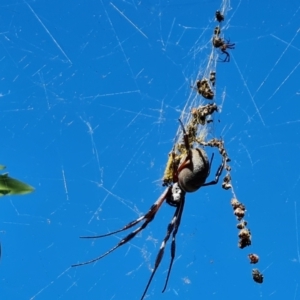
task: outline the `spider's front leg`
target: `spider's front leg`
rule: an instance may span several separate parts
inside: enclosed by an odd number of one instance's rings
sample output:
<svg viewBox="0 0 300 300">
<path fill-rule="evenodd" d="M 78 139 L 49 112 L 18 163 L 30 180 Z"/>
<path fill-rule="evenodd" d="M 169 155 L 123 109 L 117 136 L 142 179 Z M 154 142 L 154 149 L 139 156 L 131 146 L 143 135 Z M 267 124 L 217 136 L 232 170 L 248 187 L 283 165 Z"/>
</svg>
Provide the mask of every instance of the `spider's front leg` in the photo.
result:
<svg viewBox="0 0 300 300">
<path fill-rule="evenodd" d="M 93 239 L 100 238 L 112 235 L 117 233 L 122 232 L 133 227 L 139 223 L 143 221 L 145 222 L 142 225 L 134 230 L 123 238 L 122 240 L 109 250 L 103 254 L 91 260 L 81 263 L 73 264 L 72 267 L 76 267 L 89 264 L 97 261 L 103 258 L 115 250 L 128 242 L 136 236 L 140 232 L 147 227 L 147 226 L 154 218 L 157 212 L 165 201 L 167 201 L 172 193 L 172 185 L 165 189 L 165 190 L 154 204 L 150 208 L 148 212 L 144 215 L 129 223 L 120 229 L 109 233 L 95 236 L 83 236 L 80 238 L 89 239 Z"/>
</svg>

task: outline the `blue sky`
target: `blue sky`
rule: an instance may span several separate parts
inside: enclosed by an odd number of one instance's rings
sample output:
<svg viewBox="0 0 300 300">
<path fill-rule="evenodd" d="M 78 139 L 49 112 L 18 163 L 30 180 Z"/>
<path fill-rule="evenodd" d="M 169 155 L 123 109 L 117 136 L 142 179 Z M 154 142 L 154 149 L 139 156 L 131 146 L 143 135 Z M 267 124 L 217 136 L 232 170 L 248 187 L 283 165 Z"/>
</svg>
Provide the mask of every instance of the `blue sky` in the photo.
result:
<svg viewBox="0 0 300 300">
<path fill-rule="evenodd" d="M 237 47 L 230 51 L 231 63 L 217 63 L 216 102 L 220 109 L 208 129 L 209 137 L 222 137 L 231 160 L 232 182 L 237 198 L 247 206 L 246 218 L 252 233 L 252 246 L 241 250 L 236 246 L 238 241 L 236 223 L 230 204 L 232 193 L 222 189 L 221 185 L 206 187 L 186 196 L 186 203 L 177 239 L 176 257 L 167 290 L 162 294 L 170 257 L 169 247 L 148 291 L 148 299 L 285 299 L 300 299 L 300 257 L 299 242 L 300 142 L 300 36 L 299 29 L 300 7 L 298 1 L 289 1 L 286 5 L 278 1 L 183 1 L 9 1 L 3 0 L 1 4 L 0 47 L 1 82 L 0 87 L 0 104 L 2 136 L 0 164 L 6 165 L 10 175 L 34 186 L 36 190 L 31 195 L 1 198 L 0 240 L 3 248 L 0 266 L 2 299 L 140 299 L 150 274 L 158 250 L 174 211 L 173 207 L 164 205 L 148 228 L 130 242 L 96 263 L 72 269 L 72 264 L 89 260 L 105 252 L 122 238 L 123 234 L 95 240 L 81 240 L 78 236 L 100 234 L 115 230 L 146 212 L 163 191 L 161 181 L 168 153 L 172 149 L 180 115 L 201 99 L 190 86 L 215 63 L 210 60 L 212 31 L 217 24 L 213 16 L 217 9 L 225 8 L 226 14 L 221 33 Z M 264 284 L 253 283 L 247 254 L 255 252 L 260 256 L 259 268 L 264 274 Z M 216 153 L 211 173 L 215 174 L 221 159 Z"/>
</svg>

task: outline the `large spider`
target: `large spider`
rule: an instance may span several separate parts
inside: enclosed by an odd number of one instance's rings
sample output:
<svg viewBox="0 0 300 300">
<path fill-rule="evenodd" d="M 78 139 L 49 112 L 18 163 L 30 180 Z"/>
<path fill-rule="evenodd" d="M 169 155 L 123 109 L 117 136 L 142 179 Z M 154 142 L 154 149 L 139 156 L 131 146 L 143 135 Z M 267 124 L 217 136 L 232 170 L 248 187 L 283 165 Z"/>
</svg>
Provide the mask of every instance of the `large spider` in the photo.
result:
<svg viewBox="0 0 300 300">
<path fill-rule="evenodd" d="M 188 192 L 195 192 L 201 187 L 217 184 L 220 176 L 226 164 L 226 155 L 222 155 L 222 162 L 217 171 L 214 180 L 209 182 L 205 182 L 209 175 L 213 156 L 209 162 L 206 152 L 200 148 L 192 148 L 193 142 L 189 142 L 189 136 L 180 120 L 183 133 L 184 150 L 178 163 L 172 162 L 174 170 L 172 178 L 172 182 L 166 183 L 163 185 L 169 185 L 154 204 L 150 208 L 146 214 L 129 223 L 120 229 L 106 234 L 94 236 L 84 236 L 80 238 L 91 239 L 100 238 L 112 235 L 129 229 L 143 221 L 145 222 L 126 236 L 116 245 L 103 254 L 91 260 L 84 262 L 72 265 L 74 267 L 85 265 L 98 261 L 129 241 L 145 228 L 153 220 L 164 201 L 170 205 L 176 207 L 173 217 L 167 228 L 167 232 L 165 237 L 162 242 L 156 258 L 153 270 L 142 295 L 141 300 L 144 298 L 163 257 L 166 244 L 172 233 L 171 252 L 171 258 L 165 283 L 162 293 L 164 292 L 167 286 L 173 263 L 175 257 L 176 245 L 176 237 L 180 224 L 185 202 L 185 194 Z M 175 151 L 173 156 L 171 153 L 171 157 L 176 157 Z M 206 145 L 215 146 L 208 142 Z M 218 146 L 219 150 L 222 148 Z"/>
<path fill-rule="evenodd" d="M 225 59 L 219 61 L 224 62 L 229 62 L 230 60 L 230 56 L 228 52 L 225 50 L 230 49 L 235 49 L 235 45 L 234 43 L 230 43 L 230 40 L 228 40 L 226 41 L 217 35 L 216 34 L 213 38 L 212 42 L 214 47 L 217 48 L 218 48 L 223 52 L 221 53 L 226 55 Z"/>
</svg>

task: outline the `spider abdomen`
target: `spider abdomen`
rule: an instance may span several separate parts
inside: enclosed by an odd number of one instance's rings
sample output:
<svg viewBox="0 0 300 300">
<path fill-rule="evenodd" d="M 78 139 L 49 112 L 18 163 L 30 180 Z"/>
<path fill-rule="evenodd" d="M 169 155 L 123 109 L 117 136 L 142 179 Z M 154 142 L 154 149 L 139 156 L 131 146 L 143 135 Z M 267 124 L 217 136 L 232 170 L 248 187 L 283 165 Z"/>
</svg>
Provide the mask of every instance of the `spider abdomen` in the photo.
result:
<svg viewBox="0 0 300 300">
<path fill-rule="evenodd" d="M 182 190 L 186 192 L 193 192 L 198 190 L 205 182 L 209 174 L 209 163 L 207 155 L 204 150 L 198 148 L 194 148 L 196 149 L 191 149 L 188 155 L 182 158 L 180 165 L 184 164 L 181 170 L 178 175 L 178 183 Z"/>
</svg>

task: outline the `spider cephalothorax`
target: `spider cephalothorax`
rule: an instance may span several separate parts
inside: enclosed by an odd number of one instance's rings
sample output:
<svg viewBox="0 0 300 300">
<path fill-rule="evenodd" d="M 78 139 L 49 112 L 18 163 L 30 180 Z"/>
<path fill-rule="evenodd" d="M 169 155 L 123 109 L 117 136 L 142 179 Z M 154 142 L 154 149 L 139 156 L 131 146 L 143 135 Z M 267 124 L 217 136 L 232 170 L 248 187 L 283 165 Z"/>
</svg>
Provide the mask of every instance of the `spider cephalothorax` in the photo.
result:
<svg viewBox="0 0 300 300">
<path fill-rule="evenodd" d="M 225 59 L 220 61 L 225 62 L 229 62 L 230 60 L 230 56 L 228 52 L 225 50 L 230 49 L 235 49 L 235 44 L 230 42 L 229 40 L 226 41 L 219 36 L 217 35 L 216 34 L 213 38 L 212 42 L 214 47 L 217 48 L 219 48 L 222 52 L 222 53 L 226 55 Z"/>
</svg>

